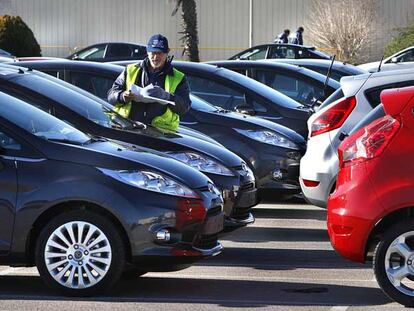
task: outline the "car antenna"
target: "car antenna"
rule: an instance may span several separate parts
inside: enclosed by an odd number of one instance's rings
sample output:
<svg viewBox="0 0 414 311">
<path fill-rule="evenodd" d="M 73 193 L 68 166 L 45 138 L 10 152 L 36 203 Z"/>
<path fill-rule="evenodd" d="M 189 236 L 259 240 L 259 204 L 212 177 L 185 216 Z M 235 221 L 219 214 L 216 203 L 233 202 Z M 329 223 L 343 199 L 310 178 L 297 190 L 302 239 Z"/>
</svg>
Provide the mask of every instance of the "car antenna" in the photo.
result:
<svg viewBox="0 0 414 311">
<path fill-rule="evenodd" d="M 328 69 L 326 77 L 324 84 L 323 91 L 323 97 L 326 97 L 326 92 L 329 80 L 331 75 L 332 69 L 336 56 L 336 54 L 334 54 L 332 58 L 332 60 Z M 321 97 L 320 97 L 314 101 L 311 106 L 311 110 L 313 111 L 313 109 L 317 102 L 319 102 Z"/>
<path fill-rule="evenodd" d="M 380 72 L 381 71 L 381 67 L 383 62 L 384 56 L 384 55 L 383 53 L 381 60 L 380 60 L 377 72 Z"/>
</svg>

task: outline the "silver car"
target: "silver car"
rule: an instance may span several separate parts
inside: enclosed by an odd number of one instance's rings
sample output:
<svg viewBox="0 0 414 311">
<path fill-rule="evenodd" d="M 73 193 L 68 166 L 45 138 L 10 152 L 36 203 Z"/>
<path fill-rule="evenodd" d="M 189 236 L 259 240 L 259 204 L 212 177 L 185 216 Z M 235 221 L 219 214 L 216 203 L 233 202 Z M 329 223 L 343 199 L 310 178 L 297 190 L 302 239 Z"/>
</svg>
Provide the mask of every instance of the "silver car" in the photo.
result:
<svg viewBox="0 0 414 311">
<path fill-rule="evenodd" d="M 318 111 L 311 116 L 308 121 L 309 136 L 307 150 L 300 163 L 300 185 L 305 198 L 312 204 L 326 208 L 328 196 L 335 187 L 336 177 L 338 170 L 338 162 L 337 149 L 343 137 L 367 114 L 380 103 L 380 94 L 382 90 L 414 85 L 414 70 L 400 70 L 366 74 L 348 77 L 343 77 L 340 81 L 342 87 L 330 96 L 321 106 Z"/>
<path fill-rule="evenodd" d="M 394 54 L 383 60 L 381 67 L 381 71 L 395 70 L 408 69 L 414 69 L 414 46 L 411 46 Z M 378 62 L 374 62 L 358 65 L 358 67 L 364 70 L 371 72 L 377 72 L 379 65 L 380 61 L 376 61 Z"/>
</svg>

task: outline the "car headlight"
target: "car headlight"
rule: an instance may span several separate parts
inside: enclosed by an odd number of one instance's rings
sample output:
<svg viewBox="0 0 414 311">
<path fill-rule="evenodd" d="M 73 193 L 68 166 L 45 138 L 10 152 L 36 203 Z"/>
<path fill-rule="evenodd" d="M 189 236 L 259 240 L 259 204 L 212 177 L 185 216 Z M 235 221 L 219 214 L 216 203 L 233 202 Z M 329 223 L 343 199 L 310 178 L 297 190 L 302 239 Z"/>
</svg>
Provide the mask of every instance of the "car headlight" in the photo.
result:
<svg viewBox="0 0 414 311">
<path fill-rule="evenodd" d="M 194 198 L 199 198 L 199 196 L 196 192 L 174 180 L 166 176 L 150 171 L 137 171 L 115 170 L 108 169 L 102 168 L 97 168 L 106 175 L 126 184 L 140 188 L 145 190 L 157 192 L 165 194 L 183 197 Z"/>
<path fill-rule="evenodd" d="M 278 146 L 291 149 L 299 149 L 298 145 L 291 141 L 285 137 L 275 132 L 268 130 L 253 130 L 235 129 L 237 132 L 241 134 L 257 141 L 276 146 Z"/>
<path fill-rule="evenodd" d="M 168 152 L 168 154 L 177 160 L 182 162 L 202 172 L 218 174 L 219 175 L 234 176 L 233 172 L 221 164 L 214 160 L 203 155 L 197 153 L 191 152 Z"/>
</svg>

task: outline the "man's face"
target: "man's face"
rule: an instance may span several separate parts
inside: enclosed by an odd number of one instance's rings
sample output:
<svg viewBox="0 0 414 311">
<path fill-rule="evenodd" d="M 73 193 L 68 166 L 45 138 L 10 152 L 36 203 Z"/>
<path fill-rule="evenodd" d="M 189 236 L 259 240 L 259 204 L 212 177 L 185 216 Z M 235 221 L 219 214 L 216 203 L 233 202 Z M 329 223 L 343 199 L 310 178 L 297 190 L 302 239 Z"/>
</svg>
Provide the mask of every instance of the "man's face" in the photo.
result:
<svg viewBox="0 0 414 311">
<path fill-rule="evenodd" d="M 148 56 L 151 67 L 156 71 L 161 69 L 164 65 L 167 59 L 168 55 L 168 53 L 158 52 L 148 52 Z"/>
</svg>

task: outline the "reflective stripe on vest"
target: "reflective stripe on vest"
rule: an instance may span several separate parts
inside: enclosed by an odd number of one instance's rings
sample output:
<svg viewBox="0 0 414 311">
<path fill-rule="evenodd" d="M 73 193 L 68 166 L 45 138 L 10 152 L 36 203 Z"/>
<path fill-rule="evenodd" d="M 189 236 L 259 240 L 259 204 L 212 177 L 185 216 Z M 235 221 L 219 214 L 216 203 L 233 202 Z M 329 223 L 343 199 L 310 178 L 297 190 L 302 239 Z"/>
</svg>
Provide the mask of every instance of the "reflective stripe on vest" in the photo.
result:
<svg viewBox="0 0 414 311">
<path fill-rule="evenodd" d="M 151 122 L 151 125 L 158 128 L 163 129 L 175 131 L 179 125 L 179 115 L 174 112 L 168 107 L 167 107 L 166 111 L 160 116 L 155 117 Z M 164 89 L 173 95 L 177 87 L 184 77 L 184 73 L 181 72 L 173 67 L 173 75 L 166 75 Z M 126 90 L 130 90 L 132 86 L 135 82 L 139 73 L 140 69 L 136 64 L 131 64 L 127 66 L 126 86 Z M 116 103 L 114 109 L 118 113 L 124 117 L 128 118 L 131 110 L 132 102 L 126 103 Z"/>
</svg>

